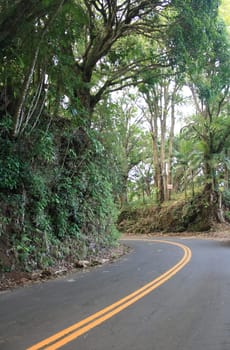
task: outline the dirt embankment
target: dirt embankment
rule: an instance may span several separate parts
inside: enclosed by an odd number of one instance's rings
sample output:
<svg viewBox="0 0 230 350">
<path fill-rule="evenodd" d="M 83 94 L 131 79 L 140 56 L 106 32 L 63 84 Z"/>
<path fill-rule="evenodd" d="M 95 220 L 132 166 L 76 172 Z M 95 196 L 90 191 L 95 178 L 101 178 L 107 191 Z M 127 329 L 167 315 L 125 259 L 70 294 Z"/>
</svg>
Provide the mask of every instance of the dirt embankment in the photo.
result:
<svg viewBox="0 0 230 350">
<path fill-rule="evenodd" d="M 183 201 L 183 200 L 170 203 L 160 206 L 154 206 L 142 208 L 129 208 L 122 211 L 118 221 L 118 229 L 122 232 L 138 234 L 147 234 L 155 232 L 160 233 L 196 232 L 206 232 L 212 230 L 215 223 L 213 212 L 201 196 L 192 201 Z"/>
</svg>

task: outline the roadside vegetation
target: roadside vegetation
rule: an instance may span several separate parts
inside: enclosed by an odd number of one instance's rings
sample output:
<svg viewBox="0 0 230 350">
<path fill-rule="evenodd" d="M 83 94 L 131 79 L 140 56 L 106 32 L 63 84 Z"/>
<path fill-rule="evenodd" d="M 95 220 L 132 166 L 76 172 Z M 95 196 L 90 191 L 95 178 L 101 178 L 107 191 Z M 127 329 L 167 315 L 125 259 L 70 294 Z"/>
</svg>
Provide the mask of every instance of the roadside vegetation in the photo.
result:
<svg viewBox="0 0 230 350">
<path fill-rule="evenodd" d="M 60 262 L 86 259 L 116 245 L 120 230 L 139 233 L 193 230 L 209 230 L 214 221 L 225 223 L 230 221 L 230 116 L 230 73 L 229 69 L 230 59 L 229 32 L 223 18 L 227 14 L 223 5 L 220 18 L 217 0 L 134 1 L 90 0 L 22 0 L 10 2 L 2 0 L 0 4 L 0 264 L 0 271 L 4 273 L 19 270 L 31 271 L 50 267 Z"/>
</svg>

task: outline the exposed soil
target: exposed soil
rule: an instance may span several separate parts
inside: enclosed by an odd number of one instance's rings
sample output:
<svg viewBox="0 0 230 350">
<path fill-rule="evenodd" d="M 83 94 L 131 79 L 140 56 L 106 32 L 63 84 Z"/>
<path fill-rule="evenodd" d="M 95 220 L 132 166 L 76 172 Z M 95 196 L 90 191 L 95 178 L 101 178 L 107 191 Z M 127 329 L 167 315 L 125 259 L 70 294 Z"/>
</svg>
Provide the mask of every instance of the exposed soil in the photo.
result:
<svg viewBox="0 0 230 350">
<path fill-rule="evenodd" d="M 175 201 L 164 206 L 159 207 L 155 206 L 151 206 L 143 208 L 128 208 L 122 211 L 118 220 L 118 228 L 121 232 L 149 234 L 153 232 L 175 233 L 180 232 L 206 232 L 212 228 L 212 219 L 210 216 L 211 210 L 200 203 L 201 199 L 198 196 L 195 202 L 184 201 L 186 200 Z"/>
</svg>

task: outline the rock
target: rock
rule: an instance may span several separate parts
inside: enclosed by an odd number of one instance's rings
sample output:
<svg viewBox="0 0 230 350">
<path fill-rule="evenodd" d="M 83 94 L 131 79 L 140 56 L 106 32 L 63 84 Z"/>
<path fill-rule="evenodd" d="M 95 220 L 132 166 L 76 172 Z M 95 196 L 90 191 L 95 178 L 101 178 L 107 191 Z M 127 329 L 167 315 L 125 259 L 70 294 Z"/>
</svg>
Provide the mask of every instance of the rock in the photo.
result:
<svg viewBox="0 0 230 350">
<path fill-rule="evenodd" d="M 100 264 L 104 264 L 109 262 L 111 260 L 107 258 L 108 259 L 104 258 L 100 258 L 102 259 L 98 259 L 98 263 Z"/>
<path fill-rule="evenodd" d="M 53 274 L 57 275 L 67 273 L 67 269 L 65 268 L 55 271 L 55 273 Z"/>
<path fill-rule="evenodd" d="M 75 266 L 79 268 L 85 268 L 89 266 L 90 264 L 91 263 L 87 260 L 78 260 L 80 261 L 76 261 Z"/>
<path fill-rule="evenodd" d="M 30 279 L 33 280 L 38 280 L 41 276 L 41 272 L 39 271 L 33 271 L 31 274 Z"/>
<path fill-rule="evenodd" d="M 91 266 L 101 265 L 106 263 L 110 262 L 110 259 L 106 258 L 96 258 L 91 261 Z"/>
<path fill-rule="evenodd" d="M 46 269 L 41 272 L 41 276 L 42 278 L 46 278 L 52 276 L 52 272 L 50 270 Z"/>
</svg>

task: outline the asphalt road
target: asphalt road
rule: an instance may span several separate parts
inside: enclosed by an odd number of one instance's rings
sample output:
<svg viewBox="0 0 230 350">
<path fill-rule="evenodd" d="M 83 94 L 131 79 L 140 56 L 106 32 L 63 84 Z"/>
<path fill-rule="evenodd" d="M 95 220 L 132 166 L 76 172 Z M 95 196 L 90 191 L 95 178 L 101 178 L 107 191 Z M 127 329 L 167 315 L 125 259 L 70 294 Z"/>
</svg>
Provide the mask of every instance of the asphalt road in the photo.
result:
<svg viewBox="0 0 230 350">
<path fill-rule="evenodd" d="M 71 340 L 59 348 L 66 350 L 222 350 L 230 350 L 230 243 L 207 240 L 184 239 L 171 241 L 182 243 L 190 248 L 192 252 L 192 259 L 179 271 L 175 270 L 172 276 L 168 274 L 165 282 L 161 276 L 182 260 L 185 252 L 181 247 L 159 242 L 131 241 L 125 243 L 134 247 L 134 251 L 112 264 L 105 265 L 89 272 L 85 272 L 69 275 L 64 278 L 6 292 L 0 294 L 0 350 L 46 349 L 51 350 L 56 349 L 55 345 L 61 340 L 65 343 L 68 336 L 76 332 L 59 334 L 59 340 L 48 341 L 47 345 L 36 347 L 32 346 L 73 325 L 77 325 L 80 336 Z M 104 314 L 108 315 L 110 311 L 102 312 L 102 316 L 96 313 L 110 305 L 115 305 L 111 308 L 114 314 L 105 321 L 100 321 Z M 141 288 L 151 281 L 152 291 L 147 290 L 146 295 L 142 296 Z M 127 304 L 123 298 L 138 290 L 133 297 L 127 299 L 133 301 L 122 310 L 122 306 Z M 91 319 L 82 323 L 78 323 L 93 314 Z M 117 307 L 116 302 L 122 299 L 123 300 Z M 135 301 L 136 295 L 140 299 Z M 83 330 L 89 326 L 90 330 Z"/>
</svg>

